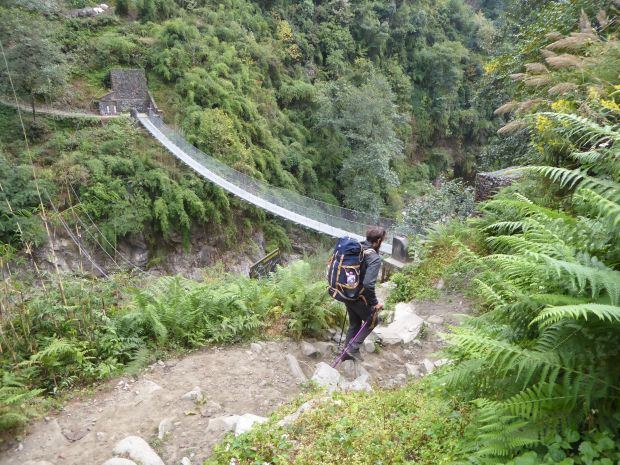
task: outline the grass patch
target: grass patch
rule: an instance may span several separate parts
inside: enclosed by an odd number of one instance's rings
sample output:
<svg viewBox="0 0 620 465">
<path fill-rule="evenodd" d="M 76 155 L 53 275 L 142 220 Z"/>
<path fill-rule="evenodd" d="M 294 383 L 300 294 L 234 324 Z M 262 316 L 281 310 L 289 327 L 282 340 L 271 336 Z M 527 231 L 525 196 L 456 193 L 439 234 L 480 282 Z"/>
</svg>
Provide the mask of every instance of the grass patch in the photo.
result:
<svg viewBox="0 0 620 465">
<path fill-rule="evenodd" d="M 269 422 L 256 427 L 248 433 L 235 438 L 230 436 L 217 446 L 212 457 L 204 465 L 229 464 L 248 465 L 261 463 L 308 465 L 345 463 L 358 464 L 445 464 L 455 460 L 459 443 L 468 420 L 468 412 L 462 407 L 447 400 L 434 396 L 425 381 L 396 390 L 369 393 L 363 392 L 334 394 L 333 400 L 324 402 L 316 408 L 301 415 L 294 424 L 279 428 L 276 423 L 285 415 L 295 410 L 296 404 L 287 406 L 272 416 Z"/>
<path fill-rule="evenodd" d="M 442 277 L 446 276 L 458 253 L 458 248 L 454 246 L 438 246 L 432 248 L 420 263 L 408 266 L 400 272 L 393 275 L 391 280 L 396 286 L 389 295 L 389 303 L 406 302 L 414 299 L 423 300 L 433 300 L 439 297 L 441 291 L 437 287 L 437 283 Z"/>
</svg>

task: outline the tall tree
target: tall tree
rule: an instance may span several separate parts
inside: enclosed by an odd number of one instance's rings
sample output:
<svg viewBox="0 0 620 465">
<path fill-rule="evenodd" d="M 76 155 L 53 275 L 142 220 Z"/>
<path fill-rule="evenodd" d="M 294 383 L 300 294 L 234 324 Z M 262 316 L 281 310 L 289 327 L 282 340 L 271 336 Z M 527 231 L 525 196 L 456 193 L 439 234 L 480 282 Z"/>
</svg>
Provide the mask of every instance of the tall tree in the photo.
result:
<svg viewBox="0 0 620 465">
<path fill-rule="evenodd" d="M 343 191 L 345 204 L 351 208 L 377 215 L 381 212 L 388 186 L 398 186 L 398 178 L 390 163 L 403 152 L 403 144 L 396 134 L 396 126 L 402 119 L 394 102 L 394 96 L 388 82 L 383 76 L 373 73 L 357 85 L 352 81 L 343 79 L 325 84 L 319 96 L 318 125 L 331 128 L 336 134 L 343 138 L 342 167 L 339 176 L 344 187 Z"/>
<path fill-rule="evenodd" d="M 4 95 L 10 94 L 14 88 L 17 94 L 31 102 L 33 117 L 35 117 L 35 105 L 37 99 L 53 99 L 63 92 L 66 83 L 68 70 L 66 61 L 59 47 L 41 34 L 40 29 L 35 26 L 28 29 L 22 29 L 14 34 L 5 49 L 5 53 L 8 67 L 2 65 L 0 75 L 0 89 Z"/>
</svg>

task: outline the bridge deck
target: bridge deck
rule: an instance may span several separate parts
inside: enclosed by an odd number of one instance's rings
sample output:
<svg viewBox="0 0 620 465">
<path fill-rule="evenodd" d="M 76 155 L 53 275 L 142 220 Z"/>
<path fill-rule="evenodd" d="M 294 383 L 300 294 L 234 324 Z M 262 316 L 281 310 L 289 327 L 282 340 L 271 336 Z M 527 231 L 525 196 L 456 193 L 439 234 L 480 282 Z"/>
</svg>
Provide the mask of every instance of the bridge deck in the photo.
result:
<svg viewBox="0 0 620 465">
<path fill-rule="evenodd" d="M 233 183 L 214 172 L 183 150 L 154 125 L 146 114 L 138 113 L 136 117 L 145 129 L 163 146 L 173 155 L 198 173 L 227 191 L 262 209 L 303 226 L 334 237 L 350 236 L 359 240 L 365 239 L 358 234 L 335 227 L 289 210 L 249 192 L 242 187 Z M 384 243 L 381 248 L 381 253 L 392 254 L 392 244 Z"/>
</svg>

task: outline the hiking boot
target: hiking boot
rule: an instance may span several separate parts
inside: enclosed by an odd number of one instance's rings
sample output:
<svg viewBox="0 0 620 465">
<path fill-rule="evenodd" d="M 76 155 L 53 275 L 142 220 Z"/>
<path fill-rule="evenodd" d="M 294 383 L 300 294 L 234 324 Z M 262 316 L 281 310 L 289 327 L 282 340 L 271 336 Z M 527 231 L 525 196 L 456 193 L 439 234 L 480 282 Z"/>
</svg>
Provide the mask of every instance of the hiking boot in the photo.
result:
<svg viewBox="0 0 620 465">
<path fill-rule="evenodd" d="M 355 362 L 360 362 L 364 361 L 359 351 L 355 351 L 357 352 L 348 352 L 342 357 L 342 361 L 351 360 Z"/>
</svg>

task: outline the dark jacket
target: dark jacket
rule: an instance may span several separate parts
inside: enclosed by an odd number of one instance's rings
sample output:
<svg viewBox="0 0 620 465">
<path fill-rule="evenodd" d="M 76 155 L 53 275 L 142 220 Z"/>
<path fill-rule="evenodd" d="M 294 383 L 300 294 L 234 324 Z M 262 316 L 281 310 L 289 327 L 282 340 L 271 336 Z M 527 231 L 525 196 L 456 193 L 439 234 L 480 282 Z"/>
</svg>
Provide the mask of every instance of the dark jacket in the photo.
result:
<svg viewBox="0 0 620 465">
<path fill-rule="evenodd" d="M 364 293 L 363 294 L 367 301 L 367 304 L 371 307 L 378 305 L 378 300 L 376 296 L 375 288 L 381 265 L 381 259 L 379 255 L 375 250 L 364 253 L 364 257 L 362 263 L 362 270 L 363 276 L 362 285 L 364 289 Z M 368 249 L 372 249 L 371 244 L 364 240 L 361 244 L 364 251 Z"/>
</svg>

